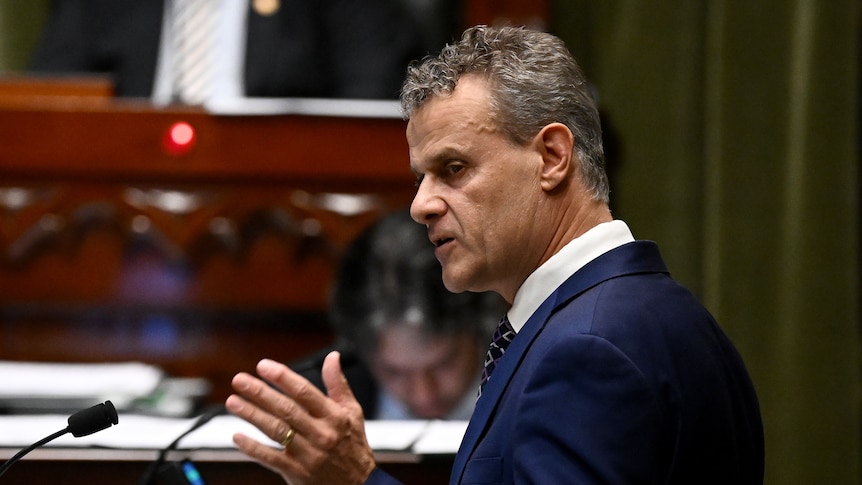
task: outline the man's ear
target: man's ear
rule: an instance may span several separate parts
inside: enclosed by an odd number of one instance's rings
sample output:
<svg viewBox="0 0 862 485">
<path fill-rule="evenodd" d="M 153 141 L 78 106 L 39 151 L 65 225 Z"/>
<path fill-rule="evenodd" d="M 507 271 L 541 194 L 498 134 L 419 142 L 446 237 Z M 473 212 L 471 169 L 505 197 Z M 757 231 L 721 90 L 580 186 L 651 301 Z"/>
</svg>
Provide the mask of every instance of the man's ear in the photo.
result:
<svg viewBox="0 0 862 485">
<path fill-rule="evenodd" d="M 535 140 L 542 157 L 541 188 L 546 191 L 551 191 L 557 188 L 567 179 L 575 168 L 574 151 L 574 136 L 567 126 L 561 123 L 552 123 L 545 126 L 536 136 Z"/>
</svg>

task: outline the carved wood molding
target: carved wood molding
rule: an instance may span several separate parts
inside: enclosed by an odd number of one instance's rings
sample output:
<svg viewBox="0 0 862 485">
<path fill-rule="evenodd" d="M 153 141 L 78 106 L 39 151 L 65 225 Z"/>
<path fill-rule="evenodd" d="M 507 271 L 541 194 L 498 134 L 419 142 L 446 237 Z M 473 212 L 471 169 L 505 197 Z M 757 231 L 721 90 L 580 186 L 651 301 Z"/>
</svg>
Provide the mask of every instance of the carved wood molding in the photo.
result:
<svg viewBox="0 0 862 485">
<path fill-rule="evenodd" d="M 312 252 L 320 252 L 327 258 L 335 258 L 343 247 L 369 222 L 383 213 L 405 205 L 409 199 L 404 196 L 383 197 L 379 194 L 316 192 L 280 186 L 247 186 L 233 187 L 222 185 L 173 187 L 155 186 L 38 183 L 29 185 L 0 185 L 0 250 L 5 267 L 24 267 L 49 252 L 59 252 L 73 258 L 81 242 L 96 230 L 113 233 L 120 248 L 143 244 L 149 246 L 168 261 L 196 266 L 219 252 L 236 260 L 245 257 L 261 235 L 276 236 L 299 261 Z"/>
</svg>

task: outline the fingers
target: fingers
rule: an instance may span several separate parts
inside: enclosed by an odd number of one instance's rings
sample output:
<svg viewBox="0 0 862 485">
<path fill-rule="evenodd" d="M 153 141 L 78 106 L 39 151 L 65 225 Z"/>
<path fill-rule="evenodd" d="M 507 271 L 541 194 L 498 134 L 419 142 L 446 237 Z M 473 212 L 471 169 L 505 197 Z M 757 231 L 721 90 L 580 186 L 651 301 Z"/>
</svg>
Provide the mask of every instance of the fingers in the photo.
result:
<svg viewBox="0 0 862 485">
<path fill-rule="evenodd" d="M 297 475 L 303 473 L 303 467 L 300 461 L 293 456 L 280 450 L 264 445 L 253 439 L 241 433 L 238 433 L 233 436 L 233 441 L 241 451 L 267 468 L 274 472 L 285 475 Z"/>
<path fill-rule="evenodd" d="M 288 395 L 295 396 L 298 394 L 304 394 L 324 400 L 323 394 L 303 377 L 293 371 L 285 365 L 270 359 L 262 359 L 256 366 L 257 373 L 263 378 L 268 381 Z"/>
<path fill-rule="evenodd" d="M 361 408 L 355 401 L 345 378 L 341 372 L 337 353 L 331 353 L 323 364 L 326 374 L 325 380 L 339 396 L 340 401 L 329 398 L 309 382 L 282 364 L 267 359 L 261 360 L 257 367 L 258 372 L 264 379 L 285 392 L 277 391 L 264 381 L 246 373 L 238 373 L 231 383 L 239 395 L 230 395 L 225 404 L 229 411 L 254 425 L 275 442 L 281 442 L 290 428 L 317 447 L 324 449 L 331 447 L 338 439 L 340 434 L 350 427 L 351 421 L 348 417 L 349 412 L 340 402 L 347 402 L 350 409 L 356 409 L 361 417 Z M 355 405 L 348 403 L 352 398 Z"/>
<path fill-rule="evenodd" d="M 284 365 L 266 358 L 258 363 L 257 370 L 262 377 L 283 391 L 311 415 L 315 417 L 325 417 L 339 414 L 342 406 L 361 408 L 356 400 L 342 371 L 340 361 L 340 352 L 334 351 L 328 354 L 323 362 L 322 375 L 323 381 L 328 393 L 328 397 L 303 377 L 297 374 Z"/>
<path fill-rule="evenodd" d="M 294 372 L 284 364 L 267 359 L 263 359 L 257 365 L 257 373 L 263 378 L 281 390 L 293 400 L 287 409 L 275 409 L 271 410 L 286 416 L 292 416 L 298 407 L 309 415 L 318 418 L 330 416 L 339 412 L 339 406 L 305 378 Z M 332 353 L 326 357 L 331 358 Z"/>
<path fill-rule="evenodd" d="M 261 379 L 246 373 L 238 373 L 231 382 L 237 393 L 228 397 L 224 404 L 230 412 L 255 426 L 276 443 L 287 443 L 285 451 L 261 443 L 240 433 L 234 435 L 234 441 L 240 450 L 266 467 L 282 475 L 288 483 L 303 485 L 315 483 L 363 483 L 375 468 L 373 452 L 366 439 L 361 407 L 354 397 L 341 370 L 338 353 L 332 353 L 325 358 L 323 369 L 325 385 L 330 396 L 326 396 L 309 382 L 283 365 L 270 360 L 262 360 L 256 367 Z"/>
<path fill-rule="evenodd" d="M 252 403 L 237 395 L 230 395 L 225 402 L 226 409 L 231 413 L 255 426 L 275 443 L 279 443 L 287 433 L 288 426 L 284 421 L 279 419 Z"/>
<path fill-rule="evenodd" d="M 230 395 L 225 402 L 226 408 L 233 414 L 251 423 L 275 442 L 280 443 L 292 427 L 297 434 L 309 436 L 313 434 L 312 418 L 290 398 L 273 389 L 266 383 L 246 373 L 241 373 L 235 376 L 232 382 L 234 388 L 240 395 Z"/>
<path fill-rule="evenodd" d="M 324 360 L 322 368 L 322 375 L 323 381 L 328 393 L 329 397 L 338 403 L 344 403 L 356 400 L 343 373 L 340 360 L 340 353 L 336 351 L 329 353 Z"/>
</svg>

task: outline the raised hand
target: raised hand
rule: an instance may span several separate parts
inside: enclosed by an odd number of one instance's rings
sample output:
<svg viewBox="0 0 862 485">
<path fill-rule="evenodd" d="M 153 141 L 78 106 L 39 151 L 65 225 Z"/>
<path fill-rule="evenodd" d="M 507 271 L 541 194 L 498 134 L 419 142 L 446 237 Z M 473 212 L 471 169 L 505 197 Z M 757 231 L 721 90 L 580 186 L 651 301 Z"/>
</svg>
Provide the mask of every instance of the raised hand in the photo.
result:
<svg viewBox="0 0 862 485">
<path fill-rule="evenodd" d="M 322 374 L 328 397 L 311 383 L 282 364 L 268 359 L 260 360 L 256 369 L 260 379 L 246 373 L 238 373 L 231 382 L 236 393 L 227 398 L 226 407 L 230 412 L 254 425 L 273 440 L 283 444 L 284 449 L 272 448 L 238 432 L 234 437 L 234 441 L 242 452 L 280 475 L 291 485 L 330 484 L 363 484 L 375 467 L 373 453 L 366 439 L 363 413 L 342 372 L 339 352 L 332 352 L 324 359 Z"/>
</svg>

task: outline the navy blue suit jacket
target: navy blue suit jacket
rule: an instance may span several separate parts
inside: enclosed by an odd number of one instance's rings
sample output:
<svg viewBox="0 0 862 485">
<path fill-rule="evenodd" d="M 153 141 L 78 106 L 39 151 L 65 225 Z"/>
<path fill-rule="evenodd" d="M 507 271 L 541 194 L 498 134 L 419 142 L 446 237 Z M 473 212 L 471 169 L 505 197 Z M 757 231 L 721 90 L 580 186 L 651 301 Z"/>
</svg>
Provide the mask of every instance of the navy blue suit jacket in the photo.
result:
<svg viewBox="0 0 862 485">
<path fill-rule="evenodd" d="M 479 400 L 454 463 L 450 484 L 578 484 L 753 485 L 762 483 L 764 460 L 762 423 L 755 391 L 739 354 L 711 316 L 693 296 L 670 278 L 655 243 L 640 241 L 621 246 L 592 261 L 562 284 L 534 313 L 505 352 Z M 390 478 L 376 470 L 368 484 L 392 483 Z"/>
<path fill-rule="evenodd" d="M 422 55 L 421 37 L 408 12 L 391 0 L 283 0 L 274 15 L 262 16 L 249 7 L 244 65 L 245 95 L 261 97 L 326 97 L 396 99 L 405 75 L 407 64 Z M 117 96 L 149 97 L 153 89 L 163 18 L 164 0 L 55 0 L 29 67 L 31 72 L 64 73 L 101 73 L 113 77 Z"/>
</svg>

